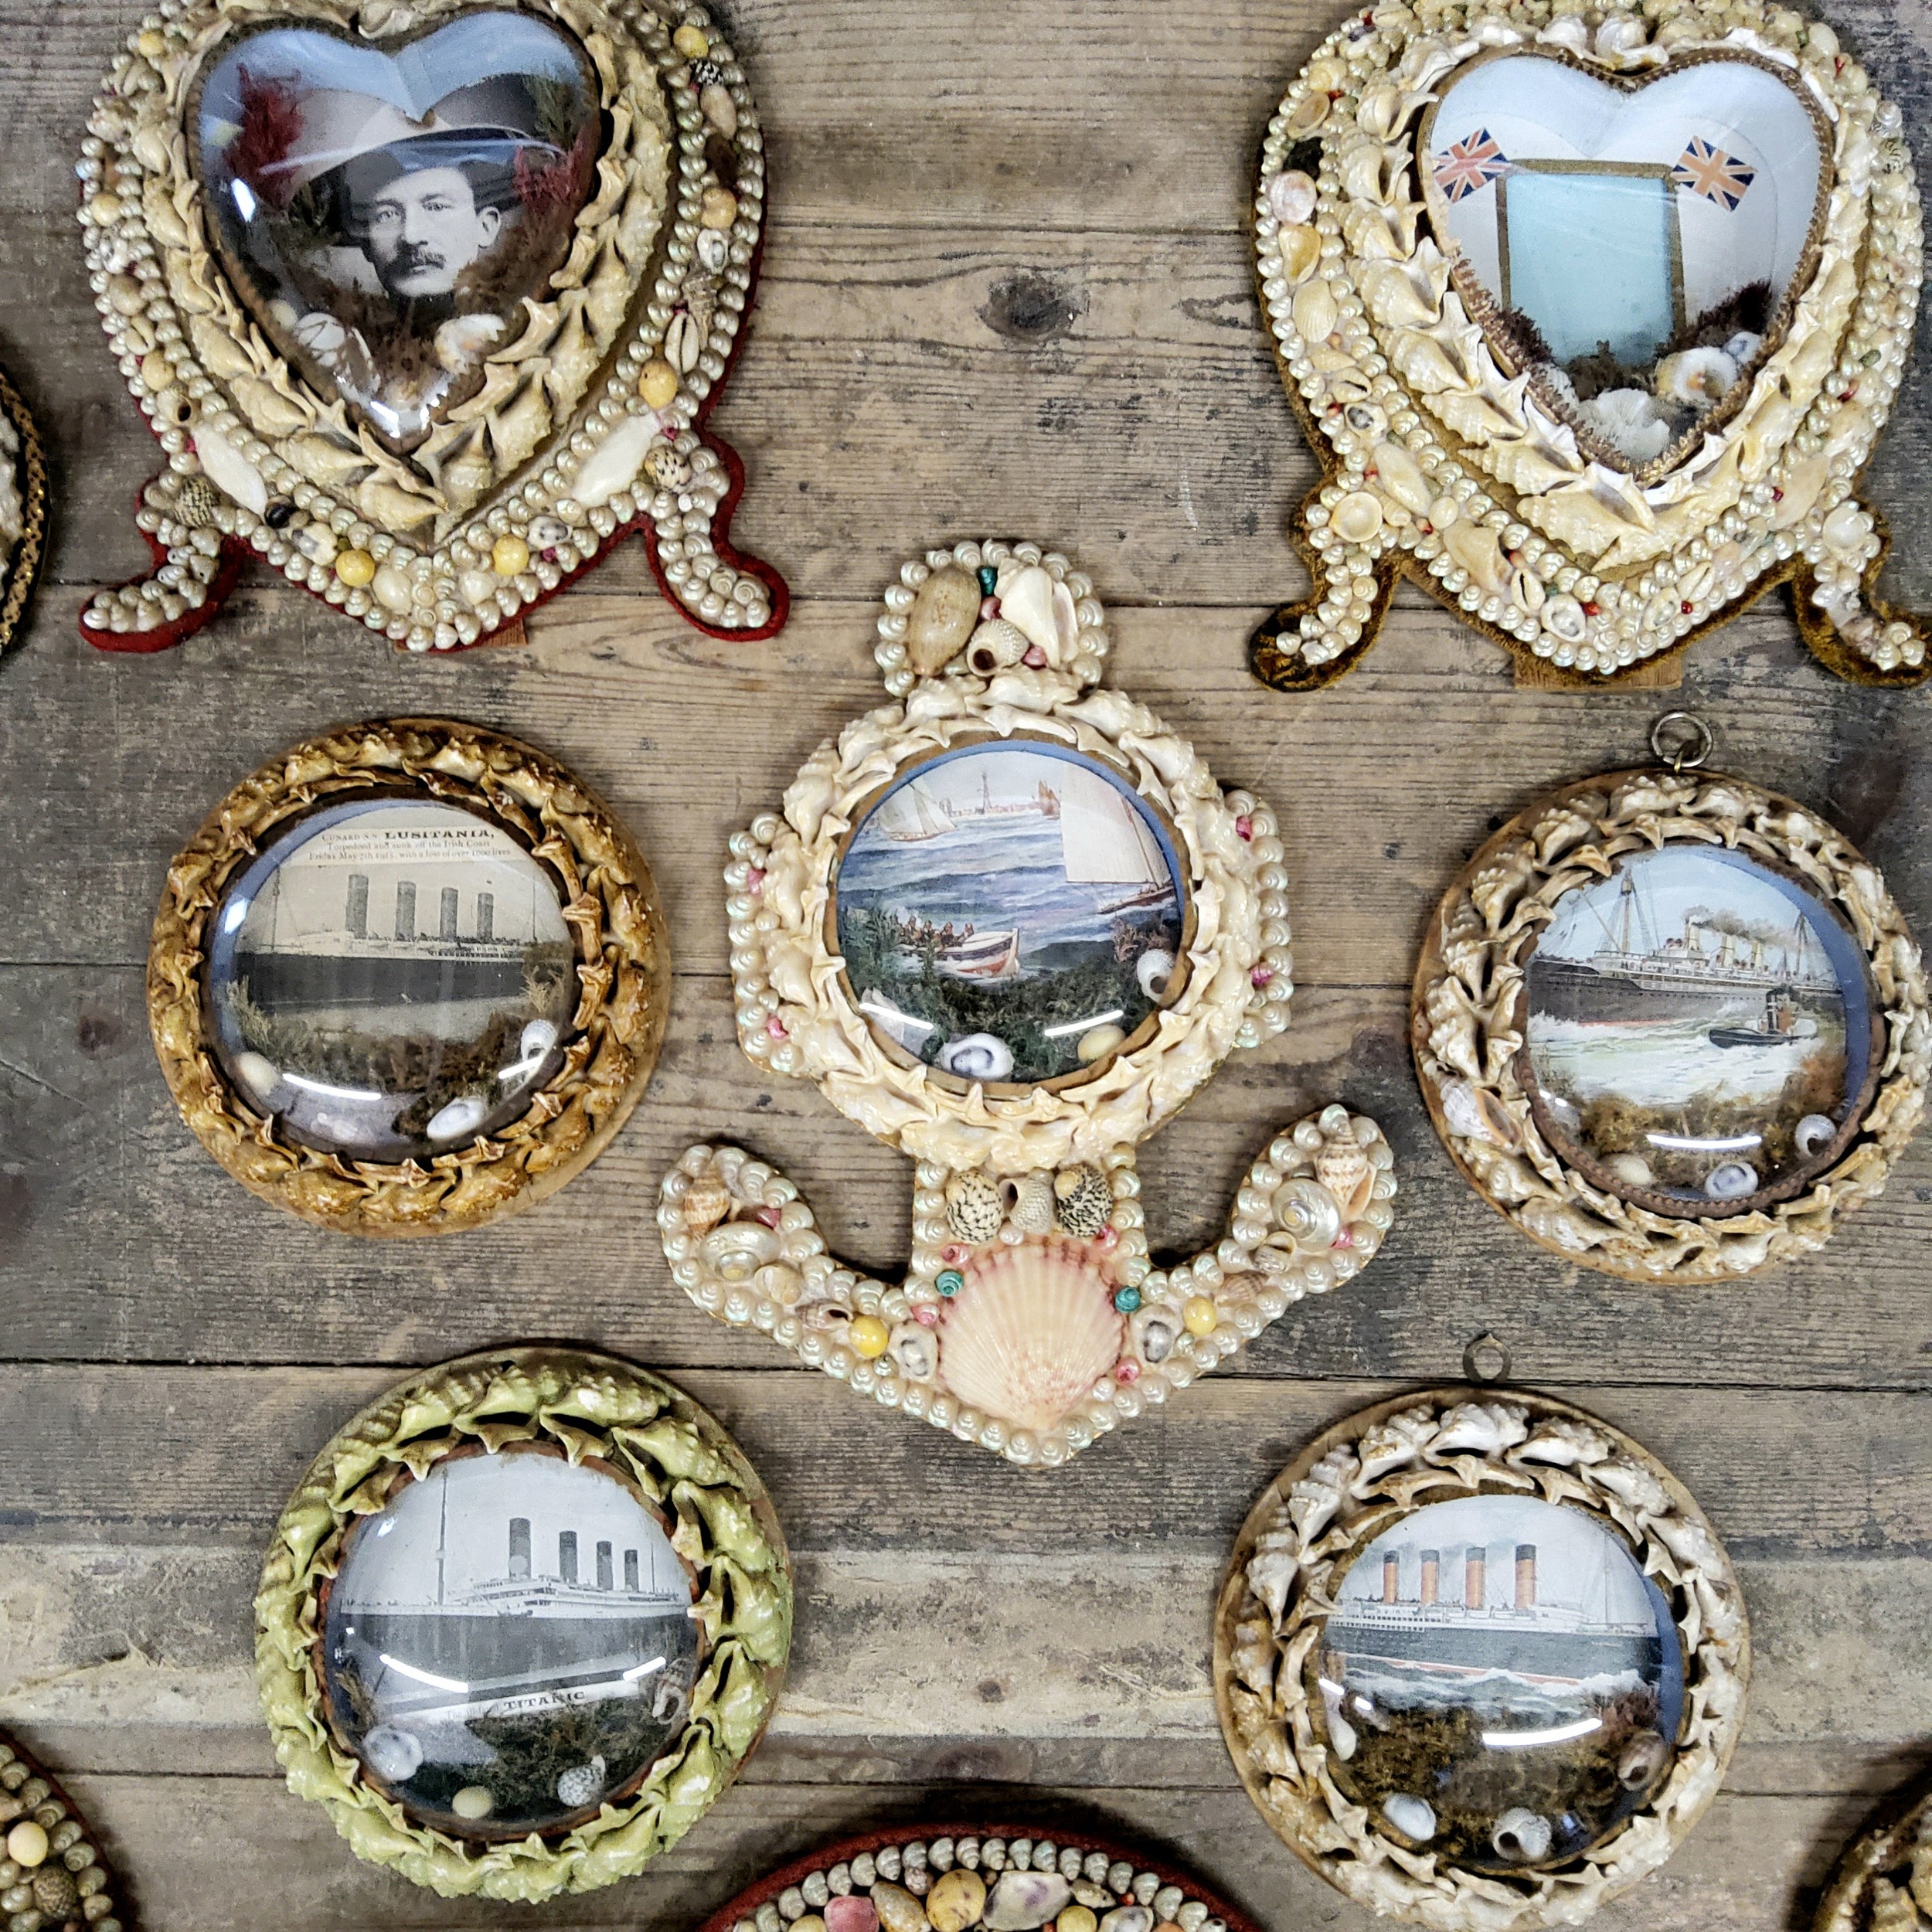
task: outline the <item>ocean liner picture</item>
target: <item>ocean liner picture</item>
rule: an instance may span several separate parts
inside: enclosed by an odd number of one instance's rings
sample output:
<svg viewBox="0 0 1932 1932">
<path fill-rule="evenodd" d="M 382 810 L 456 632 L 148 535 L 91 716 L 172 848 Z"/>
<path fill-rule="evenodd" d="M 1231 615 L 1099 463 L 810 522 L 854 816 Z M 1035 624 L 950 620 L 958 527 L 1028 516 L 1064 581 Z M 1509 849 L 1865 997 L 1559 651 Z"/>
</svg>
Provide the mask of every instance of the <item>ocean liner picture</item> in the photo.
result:
<svg viewBox="0 0 1932 1932">
<path fill-rule="evenodd" d="M 1563 896 L 1526 962 L 1525 1041 L 1548 1133 L 1608 1170 L 1613 1181 L 1705 1206 L 1730 1203 L 1801 1177 L 1832 1157 L 1868 1068 L 1870 1026 L 1862 968 L 1852 937 L 1801 885 L 1727 849 L 1672 845 L 1620 861 L 1611 877 Z"/>
<path fill-rule="evenodd" d="M 1081 1043 L 1124 1039 L 1172 992 L 1183 917 L 1177 861 L 1161 827 L 1125 781 L 1085 759 L 1026 745 L 971 746 L 929 762 L 888 790 L 858 824 L 835 875 L 838 940 L 860 1009 L 897 1046 L 946 1070 L 1017 1080 L 1053 1077 L 1081 1066 Z M 953 1048 L 969 1047 L 986 1065 L 954 1066 Z"/>
<path fill-rule="evenodd" d="M 375 1774 L 418 1810 L 538 1829 L 595 1804 L 649 1766 L 681 1726 L 700 1654 L 689 1577 L 656 1518 L 614 1478 L 540 1451 L 516 1449 L 446 1460 L 352 1533 L 347 1560 L 329 1597 L 322 1647 L 332 1713 L 345 1740 Z"/>
<path fill-rule="evenodd" d="M 1420 1818 L 1402 1799 L 1420 1799 L 1431 1820 L 1429 1842 L 1495 1867 L 1522 1864 L 1526 1847 L 1568 1857 L 1642 1802 L 1676 1735 L 1683 1699 L 1682 1663 L 1675 1620 L 1621 1540 L 1585 1513 L 1529 1498 L 1485 1495 L 1420 1509 L 1372 1542 L 1347 1570 L 1310 1663 L 1340 1782 L 1363 1803 L 1396 1799 L 1389 1815 Z"/>
<path fill-rule="evenodd" d="M 576 997 L 571 945 L 555 887 L 539 864 L 502 830 L 452 805 L 383 801 L 317 815 L 292 845 L 271 846 L 231 891 L 217 923 L 209 969 L 220 1047 L 243 1088 L 311 1143 L 378 1159 L 398 1159 L 467 1141 L 500 1121 L 519 1094 L 549 1073 Z"/>
</svg>

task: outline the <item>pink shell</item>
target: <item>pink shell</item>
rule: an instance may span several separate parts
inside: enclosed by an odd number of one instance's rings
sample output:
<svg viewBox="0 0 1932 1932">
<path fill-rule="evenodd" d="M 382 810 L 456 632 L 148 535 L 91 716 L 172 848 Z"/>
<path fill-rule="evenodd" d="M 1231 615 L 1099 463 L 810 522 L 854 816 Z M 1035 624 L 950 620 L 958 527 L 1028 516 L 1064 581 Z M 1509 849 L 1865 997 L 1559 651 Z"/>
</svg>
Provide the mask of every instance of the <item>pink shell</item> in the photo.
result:
<svg viewBox="0 0 1932 1932">
<path fill-rule="evenodd" d="M 828 1932 L 876 1932 L 879 1922 L 876 1911 L 869 1898 L 856 1896 L 839 1896 L 828 1899 L 821 1912 Z"/>
</svg>

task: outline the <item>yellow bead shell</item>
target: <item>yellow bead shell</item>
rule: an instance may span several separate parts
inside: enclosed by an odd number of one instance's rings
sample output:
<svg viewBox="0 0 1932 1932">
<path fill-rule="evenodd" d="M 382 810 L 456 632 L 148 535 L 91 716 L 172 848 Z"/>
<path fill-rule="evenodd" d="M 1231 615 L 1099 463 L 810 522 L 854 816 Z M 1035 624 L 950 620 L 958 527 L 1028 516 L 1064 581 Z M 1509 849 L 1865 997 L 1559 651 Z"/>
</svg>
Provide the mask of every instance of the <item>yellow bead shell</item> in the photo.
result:
<svg viewBox="0 0 1932 1932">
<path fill-rule="evenodd" d="M 366 587 L 372 581 L 377 570 L 375 560 L 368 552 L 352 548 L 340 551 L 335 560 L 334 566 L 338 580 L 352 589 Z"/>
<path fill-rule="evenodd" d="M 1199 1337 L 1212 1333 L 1218 1324 L 1218 1314 L 1213 1300 L 1203 1296 L 1190 1298 L 1185 1305 L 1182 1313 L 1183 1323 L 1190 1334 Z"/>
<path fill-rule="evenodd" d="M 868 1360 L 883 1355 L 889 1342 L 889 1331 L 886 1323 L 877 1316 L 867 1315 L 855 1317 L 849 1325 L 849 1337 L 854 1352 Z"/>
<path fill-rule="evenodd" d="M 513 535 L 506 534 L 496 539 L 492 546 L 491 554 L 492 569 L 500 577 L 514 577 L 526 569 L 530 560 L 529 546 L 524 539 Z"/>
<path fill-rule="evenodd" d="M 638 387 L 640 396 L 651 407 L 659 410 L 668 406 L 676 397 L 680 383 L 678 372 L 668 360 L 661 357 L 651 359 L 645 365 L 639 377 Z"/>
</svg>

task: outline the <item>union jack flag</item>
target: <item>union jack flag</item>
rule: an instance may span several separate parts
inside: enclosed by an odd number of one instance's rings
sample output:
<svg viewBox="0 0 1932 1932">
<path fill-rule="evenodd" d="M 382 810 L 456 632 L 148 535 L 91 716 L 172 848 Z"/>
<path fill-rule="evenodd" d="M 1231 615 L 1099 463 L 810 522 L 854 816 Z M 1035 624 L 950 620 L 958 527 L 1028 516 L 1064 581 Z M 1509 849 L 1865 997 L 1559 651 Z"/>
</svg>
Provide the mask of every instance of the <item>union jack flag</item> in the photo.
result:
<svg viewBox="0 0 1932 1932">
<path fill-rule="evenodd" d="M 1450 202 L 1460 201 L 1509 172 L 1511 165 L 1496 141 L 1486 129 L 1479 129 L 1435 158 L 1434 179 Z"/>
<path fill-rule="evenodd" d="M 1755 178 L 1755 171 L 1700 138 L 1692 137 L 1672 174 L 1675 183 L 1731 211 L 1736 209 Z"/>
</svg>

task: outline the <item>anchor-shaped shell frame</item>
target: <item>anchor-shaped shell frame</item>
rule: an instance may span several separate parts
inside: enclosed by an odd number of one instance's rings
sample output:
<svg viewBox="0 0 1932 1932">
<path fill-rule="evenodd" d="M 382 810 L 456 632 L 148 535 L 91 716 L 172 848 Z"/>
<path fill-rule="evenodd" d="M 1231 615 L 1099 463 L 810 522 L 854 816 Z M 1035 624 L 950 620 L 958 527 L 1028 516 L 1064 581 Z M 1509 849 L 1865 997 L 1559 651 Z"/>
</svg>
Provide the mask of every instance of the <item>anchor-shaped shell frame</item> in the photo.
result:
<svg viewBox="0 0 1932 1932">
<path fill-rule="evenodd" d="M 77 166 L 89 283 L 121 372 L 168 460 L 140 492 L 134 519 L 154 557 L 149 575 L 96 595 L 80 614 L 81 635 L 102 650 L 155 653 L 183 641 L 219 614 L 250 555 L 403 649 L 426 653 L 521 641 L 521 619 L 637 532 L 666 600 L 707 634 L 747 641 L 774 635 L 787 619 L 789 590 L 774 568 L 733 548 L 729 526 L 746 483 L 741 459 L 707 424 L 742 343 L 762 258 L 767 161 L 750 83 L 725 32 L 699 5 L 680 5 L 675 19 L 630 0 L 509 0 L 594 49 L 607 139 L 594 199 L 580 213 L 571 257 L 525 305 L 522 333 L 488 360 L 490 385 L 442 429 L 488 431 L 495 473 L 474 502 L 452 504 L 423 468 L 383 450 L 270 342 L 211 246 L 206 193 L 190 161 L 199 80 L 263 12 L 245 0 L 161 0 L 123 50 L 96 97 Z M 311 0 L 289 19 L 381 46 L 483 11 L 473 0 Z M 727 227 L 706 226 L 700 206 L 721 189 L 732 206 Z M 638 213 L 662 164 L 655 230 Z M 637 142 L 662 139 L 665 151 L 640 155 Z"/>
<path fill-rule="evenodd" d="M 760 1068 L 813 1080 L 843 1114 L 916 1161 L 910 1267 L 896 1284 L 840 1266 L 790 1181 L 736 1147 L 695 1146 L 663 1182 L 658 1221 L 674 1280 L 708 1313 L 755 1328 L 859 1392 L 1026 1465 L 1054 1466 L 1236 1353 L 1294 1301 L 1346 1281 L 1376 1253 L 1393 1218 L 1393 1156 L 1374 1123 L 1333 1106 L 1277 1137 L 1248 1172 L 1224 1240 L 1177 1267 L 1156 1268 L 1148 1253 L 1134 1151 L 1238 1048 L 1258 1046 L 1287 1026 L 1291 968 L 1281 847 L 1269 808 L 1244 792 L 1223 793 L 1198 754 L 1151 712 L 1100 682 L 1107 651 L 1104 614 L 1087 577 L 1036 544 L 985 542 L 935 550 L 906 563 L 886 596 L 876 654 L 896 702 L 856 719 L 808 760 L 776 812 L 734 837 L 725 875 L 739 1042 Z M 1172 829 L 1188 906 L 1184 984 L 1154 1020 L 1065 1078 L 997 1086 L 946 1074 L 889 1044 L 862 1012 L 828 921 L 849 832 L 895 774 L 945 750 L 985 743 L 1050 746 L 1115 774 Z M 995 615 L 981 615 L 985 583 L 998 599 Z"/>
<path fill-rule="evenodd" d="M 1546 0 L 1446 0 L 1421 19 L 1405 5 L 1356 12 L 1326 40 L 1290 87 L 1267 130 L 1252 215 L 1261 304 L 1284 384 L 1324 473 L 1287 527 L 1314 579 L 1312 593 L 1271 613 L 1250 641 L 1254 675 L 1278 689 L 1312 689 L 1344 675 L 1372 647 L 1403 576 L 1550 682 L 1594 689 L 1672 657 L 1785 581 L 1806 645 L 1838 676 L 1870 685 L 1915 685 L 1931 675 L 1932 620 L 1893 607 L 1876 590 L 1890 537 L 1858 488 L 1911 358 L 1923 266 L 1921 202 L 1898 104 L 1883 99 L 1829 25 L 1764 0 L 1658 0 L 1582 12 Z M 1736 415 L 1654 483 L 1587 460 L 1505 364 L 1464 299 L 1484 307 L 1421 218 L 1434 184 L 1420 184 L 1413 152 L 1445 77 L 1501 50 L 1546 56 L 1625 87 L 1694 60 L 1741 59 L 1780 74 L 1824 130 L 1829 187 L 1787 330 Z"/>
</svg>

